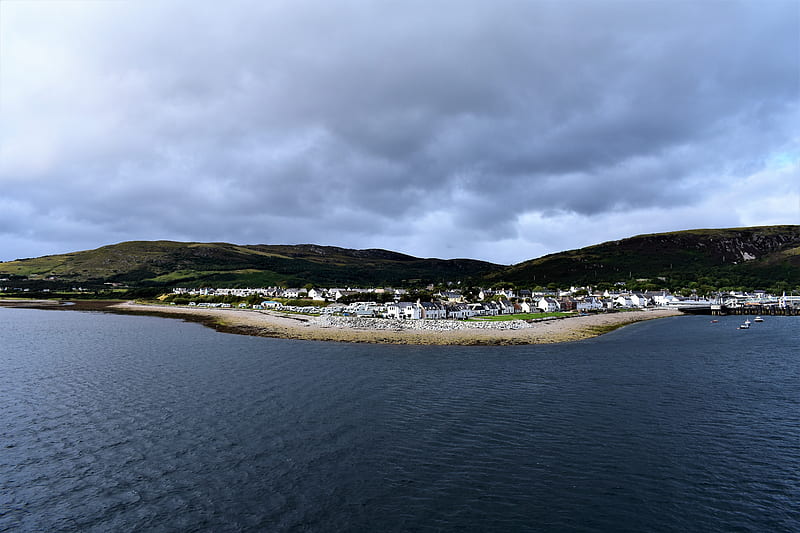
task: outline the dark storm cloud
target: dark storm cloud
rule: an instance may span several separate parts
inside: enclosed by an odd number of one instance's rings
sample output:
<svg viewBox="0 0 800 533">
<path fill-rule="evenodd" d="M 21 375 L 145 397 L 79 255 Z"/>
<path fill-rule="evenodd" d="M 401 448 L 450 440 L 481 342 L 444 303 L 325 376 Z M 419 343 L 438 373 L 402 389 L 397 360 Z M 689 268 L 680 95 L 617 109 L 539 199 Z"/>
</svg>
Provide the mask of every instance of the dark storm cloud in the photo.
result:
<svg viewBox="0 0 800 533">
<path fill-rule="evenodd" d="M 567 215 L 576 225 L 631 210 L 705 208 L 721 190 L 768 169 L 768 160 L 782 154 L 796 167 L 799 26 L 796 3 L 550 2 L 235 2 L 220 4 L 63 1 L 59 4 L 3 5 L 3 114 L 10 125 L 3 134 L 3 194 L 10 208 L 25 214 L 31 239 L 45 241 L 46 219 L 68 220 L 76 243 L 104 234 L 107 241 L 155 237 L 246 242 L 319 242 L 349 246 L 381 246 L 431 256 L 446 242 L 453 254 L 522 261 L 544 246 L 532 236 L 524 220 L 554 221 Z M 2 219 L 1 233 L 19 236 L 18 224 Z"/>
</svg>

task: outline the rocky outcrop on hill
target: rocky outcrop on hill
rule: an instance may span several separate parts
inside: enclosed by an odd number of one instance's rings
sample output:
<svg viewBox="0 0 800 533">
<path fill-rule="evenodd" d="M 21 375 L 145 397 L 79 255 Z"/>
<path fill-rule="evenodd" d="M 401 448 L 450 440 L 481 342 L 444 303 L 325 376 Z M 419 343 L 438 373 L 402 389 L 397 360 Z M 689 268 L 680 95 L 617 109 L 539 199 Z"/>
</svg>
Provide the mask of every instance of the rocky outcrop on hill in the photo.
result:
<svg viewBox="0 0 800 533">
<path fill-rule="evenodd" d="M 785 226 L 786 230 L 782 232 L 764 232 L 757 228 L 748 228 L 736 230 L 710 230 L 705 233 L 701 230 L 688 232 L 647 235 L 616 241 L 618 245 L 642 248 L 698 250 L 722 264 L 731 264 L 758 259 L 791 247 L 800 246 L 800 226 Z"/>
</svg>

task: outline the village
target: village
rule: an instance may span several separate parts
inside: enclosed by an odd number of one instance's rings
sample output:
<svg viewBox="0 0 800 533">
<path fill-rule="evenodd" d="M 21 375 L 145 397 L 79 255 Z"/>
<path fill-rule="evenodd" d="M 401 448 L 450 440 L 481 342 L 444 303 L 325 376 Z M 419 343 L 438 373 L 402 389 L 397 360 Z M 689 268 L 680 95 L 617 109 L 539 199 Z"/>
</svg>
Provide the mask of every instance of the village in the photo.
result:
<svg viewBox="0 0 800 533">
<path fill-rule="evenodd" d="M 469 296 L 458 290 L 441 290 L 432 292 L 428 300 L 407 298 L 414 293 L 407 289 L 385 288 L 268 288 L 174 288 L 171 296 L 198 297 L 188 302 L 189 307 L 248 308 L 259 310 L 270 309 L 303 314 L 385 318 L 409 320 L 464 320 L 505 315 L 509 317 L 541 316 L 564 313 L 577 314 L 607 312 L 619 310 L 673 309 L 689 312 L 710 312 L 713 307 L 723 305 L 730 310 L 751 306 L 800 309 L 800 297 L 783 295 L 778 297 L 759 290 L 751 292 L 732 292 L 716 295 L 711 299 L 702 297 L 674 295 L 667 291 L 631 292 L 609 290 L 593 291 L 591 287 L 572 287 L 566 290 L 547 290 L 479 289 Z M 268 298 L 257 303 L 218 301 L 226 297 L 250 300 Z"/>
</svg>

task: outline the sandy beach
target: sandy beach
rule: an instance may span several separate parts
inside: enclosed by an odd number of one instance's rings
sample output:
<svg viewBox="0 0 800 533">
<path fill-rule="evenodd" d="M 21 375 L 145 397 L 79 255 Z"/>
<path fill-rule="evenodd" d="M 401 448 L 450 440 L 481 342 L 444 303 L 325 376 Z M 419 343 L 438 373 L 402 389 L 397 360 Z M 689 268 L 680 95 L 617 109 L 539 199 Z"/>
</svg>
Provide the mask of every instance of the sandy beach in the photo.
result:
<svg viewBox="0 0 800 533">
<path fill-rule="evenodd" d="M 488 345 L 543 344 L 574 341 L 593 337 L 631 323 L 681 314 L 670 310 L 650 310 L 607 313 L 548 320 L 530 323 L 520 321 L 506 322 L 408 321 L 380 319 L 351 319 L 336 317 L 316 317 L 283 313 L 277 311 L 182 307 L 125 302 L 111 305 L 106 309 L 115 312 L 145 314 L 186 319 L 199 322 L 223 332 L 292 339 L 368 343 L 437 345 Z"/>
</svg>

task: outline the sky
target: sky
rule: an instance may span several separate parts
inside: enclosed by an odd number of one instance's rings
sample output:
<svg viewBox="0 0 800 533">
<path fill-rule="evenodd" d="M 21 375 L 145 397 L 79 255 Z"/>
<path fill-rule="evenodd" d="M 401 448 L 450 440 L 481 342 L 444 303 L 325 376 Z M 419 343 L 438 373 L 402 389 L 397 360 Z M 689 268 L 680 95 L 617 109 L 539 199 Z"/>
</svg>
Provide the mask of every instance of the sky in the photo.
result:
<svg viewBox="0 0 800 533">
<path fill-rule="evenodd" d="M 716 1 L 363 0 L 186 1 L 182 0 L 0 0 L 0 261 L 88 249 L 129 240 L 169 240 L 250 244 L 317 244 L 356 248 L 383 248 L 422 257 L 467 258 L 510 264 L 552 253 L 640 234 L 688 229 L 800 223 L 800 3 L 796 0 Z"/>
</svg>

